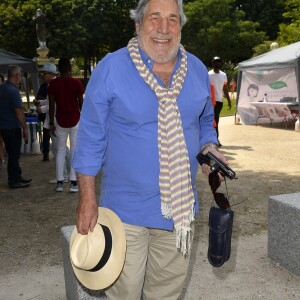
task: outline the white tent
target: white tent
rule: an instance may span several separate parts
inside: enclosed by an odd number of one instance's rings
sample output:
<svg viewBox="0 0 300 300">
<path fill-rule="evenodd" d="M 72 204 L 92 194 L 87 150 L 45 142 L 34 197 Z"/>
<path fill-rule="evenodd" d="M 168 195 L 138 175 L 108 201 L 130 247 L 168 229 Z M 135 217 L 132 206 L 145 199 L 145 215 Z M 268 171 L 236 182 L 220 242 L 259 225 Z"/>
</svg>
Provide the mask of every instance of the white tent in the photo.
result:
<svg viewBox="0 0 300 300">
<path fill-rule="evenodd" d="M 265 93 L 269 102 L 279 102 L 288 99 L 298 102 L 299 109 L 300 87 L 300 41 L 271 51 L 238 64 L 237 103 L 237 109 L 242 121 L 244 125 L 255 124 L 257 119 L 257 112 L 255 108 L 251 103 L 253 102 L 262 101 Z"/>
</svg>

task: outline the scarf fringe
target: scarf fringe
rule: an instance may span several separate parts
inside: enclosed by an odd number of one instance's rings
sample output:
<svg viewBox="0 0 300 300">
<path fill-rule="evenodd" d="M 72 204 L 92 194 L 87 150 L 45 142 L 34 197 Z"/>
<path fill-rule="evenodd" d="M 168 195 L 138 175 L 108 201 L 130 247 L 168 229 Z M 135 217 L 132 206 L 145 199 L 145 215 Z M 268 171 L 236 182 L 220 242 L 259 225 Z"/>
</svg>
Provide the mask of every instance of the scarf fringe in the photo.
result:
<svg viewBox="0 0 300 300">
<path fill-rule="evenodd" d="M 167 202 L 161 202 L 161 211 L 163 216 L 167 219 L 171 219 L 173 217 L 172 212 L 172 210 L 171 203 Z"/>
<path fill-rule="evenodd" d="M 193 238 L 193 232 L 190 226 L 181 226 L 181 224 L 175 227 L 176 235 L 176 246 L 184 256 L 186 258 L 190 255 Z"/>
</svg>

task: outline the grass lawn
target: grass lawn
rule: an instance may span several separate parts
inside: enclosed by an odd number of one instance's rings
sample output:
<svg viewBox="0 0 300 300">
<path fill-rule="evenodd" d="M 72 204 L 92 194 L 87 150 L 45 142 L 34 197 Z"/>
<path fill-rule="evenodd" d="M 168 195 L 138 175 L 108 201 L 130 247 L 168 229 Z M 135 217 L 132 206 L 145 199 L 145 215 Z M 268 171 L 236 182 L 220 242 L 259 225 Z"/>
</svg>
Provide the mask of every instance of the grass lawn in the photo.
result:
<svg viewBox="0 0 300 300">
<path fill-rule="evenodd" d="M 231 102 L 231 108 L 232 109 L 228 110 L 228 102 L 226 98 L 223 98 L 223 106 L 222 110 L 220 114 L 221 117 L 224 116 L 234 115 L 236 111 L 236 99 L 232 99 Z"/>
</svg>

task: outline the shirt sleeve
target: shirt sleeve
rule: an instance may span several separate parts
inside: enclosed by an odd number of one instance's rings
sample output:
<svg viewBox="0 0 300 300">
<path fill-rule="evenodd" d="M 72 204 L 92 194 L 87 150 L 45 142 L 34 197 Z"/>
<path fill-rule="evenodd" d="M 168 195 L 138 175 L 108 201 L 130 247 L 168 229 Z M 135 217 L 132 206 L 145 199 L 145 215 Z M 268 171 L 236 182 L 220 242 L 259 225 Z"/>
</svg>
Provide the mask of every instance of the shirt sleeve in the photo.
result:
<svg viewBox="0 0 300 300">
<path fill-rule="evenodd" d="M 78 93 L 79 95 L 83 95 L 84 93 L 84 88 L 82 83 L 78 78 L 78 85 L 77 83 Z"/>
<path fill-rule="evenodd" d="M 85 97 L 78 127 L 76 147 L 72 164 L 76 172 L 92 176 L 96 176 L 98 174 L 102 167 L 107 146 L 108 131 L 107 126 L 109 110 L 109 97 L 106 90 L 107 81 L 105 79 L 105 75 L 100 63 L 94 70 L 90 79 L 86 90 Z"/>
<path fill-rule="evenodd" d="M 41 108 L 41 112 L 44 113 L 48 112 L 49 110 L 49 105 L 42 105 Z"/>
<path fill-rule="evenodd" d="M 14 108 L 22 108 L 23 106 L 22 99 L 20 94 L 18 90 L 19 89 L 14 89 L 12 93 L 12 96 Z"/>
</svg>

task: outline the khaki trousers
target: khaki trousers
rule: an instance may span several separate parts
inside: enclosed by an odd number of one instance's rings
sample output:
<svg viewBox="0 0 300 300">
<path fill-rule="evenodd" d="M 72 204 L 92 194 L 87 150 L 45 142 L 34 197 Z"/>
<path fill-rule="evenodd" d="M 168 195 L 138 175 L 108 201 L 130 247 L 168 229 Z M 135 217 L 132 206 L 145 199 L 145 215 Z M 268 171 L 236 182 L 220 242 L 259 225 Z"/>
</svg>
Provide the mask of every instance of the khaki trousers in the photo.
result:
<svg viewBox="0 0 300 300">
<path fill-rule="evenodd" d="M 174 233 L 166 230 L 152 229 L 132 225 L 124 224 L 126 234 L 127 246 L 126 257 L 124 267 L 120 276 L 114 284 L 105 292 L 108 299 L 113 300 L 177 300 L 181 294 L 187 273 L 190 258 L 186 258 L 177 250 L 175 241 L 176 237 Z"/>
</svg>

